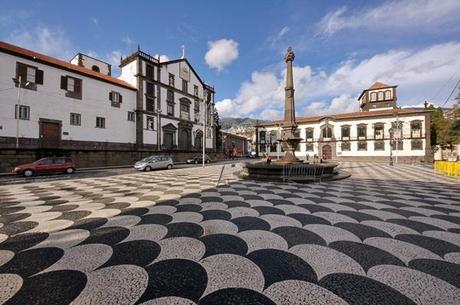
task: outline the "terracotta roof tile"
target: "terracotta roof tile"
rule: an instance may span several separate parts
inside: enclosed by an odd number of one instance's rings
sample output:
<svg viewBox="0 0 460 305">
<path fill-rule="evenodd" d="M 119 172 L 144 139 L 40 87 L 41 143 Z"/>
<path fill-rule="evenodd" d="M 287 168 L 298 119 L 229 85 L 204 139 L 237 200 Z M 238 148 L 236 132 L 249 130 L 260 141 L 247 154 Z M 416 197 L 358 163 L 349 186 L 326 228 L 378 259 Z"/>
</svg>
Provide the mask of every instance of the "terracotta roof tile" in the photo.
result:
<svg viewBox="0 0 460 305">
<path fill-rule="evenodd" d="M 418 114 L 430 112 L 430 110 L 424 109 L 409 109 L 392 109 L 375 111 L 355 112 L 338 114 L 326 115 L 313 116 L 305 117 L 300 117 L 296 119 L 296 124 L 307 123 L 311 123 L 318 122 L 324 119 L 328 118 L 331 120 L 341 120 L 354 119 L 374 117 L 386 117 L 395 115 L 399 115 Z M 260 124 L 260 126 L 275 126 L 283 123 L 283 120 L 276 120 L 269 122 Z"/>
<path fill-rule="evenodd" d="M 391 87 L 391 86 L 380 82 L 376 82 L 370 87 L 368 88 L 371 89 L 382 89 L 384 88 Z"/>
<path fill-rule="evenodd" d="M 58 67 L 63 69 L 69 71 L 103 81 L 127 88 L 127 89 L 138 90 L 128 83 L 120 79 L 97 72 L 91 70 L 83 67 L 78 66 L 62 60 L 33 51 L 0 41 L 0 51 L 12 54 L 31 60 Z"/>
</svg>

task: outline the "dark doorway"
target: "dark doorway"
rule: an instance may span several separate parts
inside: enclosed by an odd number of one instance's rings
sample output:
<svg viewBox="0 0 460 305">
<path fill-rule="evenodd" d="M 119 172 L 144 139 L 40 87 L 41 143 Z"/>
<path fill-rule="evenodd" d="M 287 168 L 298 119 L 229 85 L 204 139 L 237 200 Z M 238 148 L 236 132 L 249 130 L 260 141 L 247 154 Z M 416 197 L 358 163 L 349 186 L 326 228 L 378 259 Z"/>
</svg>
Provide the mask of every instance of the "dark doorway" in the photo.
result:
<svg viewBox="0 0 460 305">
<path fill-rule="evenodd" d="M 168 150 L 172 150 L 173 146 L 173 134 L 171 133 L 164 133 L 164 141 L 165 149 Z"/>
<path fill-rule="evenodd" d="M 322 159 L 325 160 L 330 160 L 332 157 L 332 149 L 330 145 L 324 145 L 322 148 Z"/>
<path fill-rule="evenodd" d="M 190 130 L 186 129 L 182 129 L 180 135 L 179 144 L 181 149 L 184 150 L 190 150 L 190 144 L 191 140 L 190 135 Z"/>
<path fill-rule="evenodd" d="M 61 138 L 60 129 L 61 129 L 61 125 L 59 121 L 43 120 L 42 119 L 39 121 L 40 127 L 40 142 L 42 147 L 50 148 L 54 148 L 59 147 L 60 142 Z"/>
</svg>

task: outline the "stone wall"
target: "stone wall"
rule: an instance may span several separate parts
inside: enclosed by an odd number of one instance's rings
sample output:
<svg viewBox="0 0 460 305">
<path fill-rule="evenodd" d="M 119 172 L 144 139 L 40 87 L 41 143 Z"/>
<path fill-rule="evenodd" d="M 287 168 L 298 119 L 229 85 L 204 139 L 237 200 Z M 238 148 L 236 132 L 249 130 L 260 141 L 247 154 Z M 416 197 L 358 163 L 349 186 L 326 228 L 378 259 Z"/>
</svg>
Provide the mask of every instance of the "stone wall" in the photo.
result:
<svg viewBox="0 0 460 305">
<path fill-rule="evenodd" d="M 44 157 L 53 156 L 69 156 L 76 162 L 80 168 L 133 165 L 137 161 L 147 156 L 162 154 L 170 154 L 176 163 L 182 162 L 200 153 L 197 152 L 187 152 L 183 151 L 163 152 L 144 150 L 101 150 L 55 149 L 6 149 L 0 148 L 0 172 L 10 172 L 16 165 L 32 162 Z M 212 160 L 219 160 L 223 159 L 223 154 L 219 153 L 207 152 Z"/>
</svg>

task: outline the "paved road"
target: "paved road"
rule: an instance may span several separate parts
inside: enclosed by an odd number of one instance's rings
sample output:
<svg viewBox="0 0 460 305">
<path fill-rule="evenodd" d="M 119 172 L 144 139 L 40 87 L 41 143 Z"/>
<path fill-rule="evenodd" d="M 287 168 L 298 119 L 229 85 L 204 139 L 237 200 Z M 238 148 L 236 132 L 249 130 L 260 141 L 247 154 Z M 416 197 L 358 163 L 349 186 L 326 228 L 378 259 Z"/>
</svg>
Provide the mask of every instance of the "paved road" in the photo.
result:
<svg viewBox="0 0 460 305">
<path fill-rule="evenodd" d="M 74 174 L 55 174 L 39 175 L 31 177 L 25 177 L 21 175 L 0 175 L 0 185 L 8 185 L 12 184 L 25 183 L 49 181 L 86 178 L 103 177 L 116 176 L 114 175 L 132 174 L 138 172 L 137 170 L 130 166 L 124 167 L 102 168 L 96 168 L 92 169 L 90 168 L 77 170 Z M 186 168 L 197 167 L 202 167 L 202 164 L 174 164 L 173 170 Z M 233 161 L 231 160 L 225 160 L 212 163 L 213 164 L 228 164 L 241 162 L 238 160 Z M 167 169 L 161 169 L 153 171 L 156 172 L 165 170 Z M 211 164 L 207 164 L 204 166 L 208 166 Z M 246 160 L 250 162 L 250 159 Z"/>
<path fill-rule="evenodd" d="M 435 175 L 427 168 L 408 166 L 391 167 L 372 163 L 346 163 L 341 166 L 353 174 L 349 179 L 327 183 L 305 185 L 246 181 L 239 180 L 232 174 L 238 167 L 217 165 L 204 168 L 188 168 L 179 170 L 129 174 L 106 177 L 0 186 L 0 304 L 191 304 L 460 304 L 460 181 Z"/>
</svg>

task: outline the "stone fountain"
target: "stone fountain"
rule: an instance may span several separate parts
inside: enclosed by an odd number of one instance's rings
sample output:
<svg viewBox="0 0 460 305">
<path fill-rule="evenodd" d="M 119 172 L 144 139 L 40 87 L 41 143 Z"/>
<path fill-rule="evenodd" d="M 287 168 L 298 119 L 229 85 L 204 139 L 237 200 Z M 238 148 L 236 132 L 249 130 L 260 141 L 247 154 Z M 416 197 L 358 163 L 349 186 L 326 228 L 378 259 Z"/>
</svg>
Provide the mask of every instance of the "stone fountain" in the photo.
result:
<svg viewBox="0 0 460 305">
<path fill-rule="evenodd" d="M 283 168 L 292 164 L 300 164 L 304 162 L 295 156 L 295 152 L 297 147 L 302 140 L 301 138 L 296 136 L 297 125 L 295 118 L 295 109 L 293 71 L 292 64 L 295 57 L 293 50 L 289 47 L 285 55 L 284 59 L 286 63 L 286 75 L 285 98 L 284 120 L 282 123 L 282 133 L 280 141 L 285 153 L 283 158 L 275 161 L 271 164 L 264 162 L 248 162 L 243 165 L 243 169 L 240 174 L 241 178 L 258 180 L 283 181 Z M 339 164 L 333 163 L 322 163 L 320 164 L 306 164 L 301 166 L 323 167 L 324 175 L 324 179 L 333 179 L 335 175 L 334 168 Z"/>
</svg>

